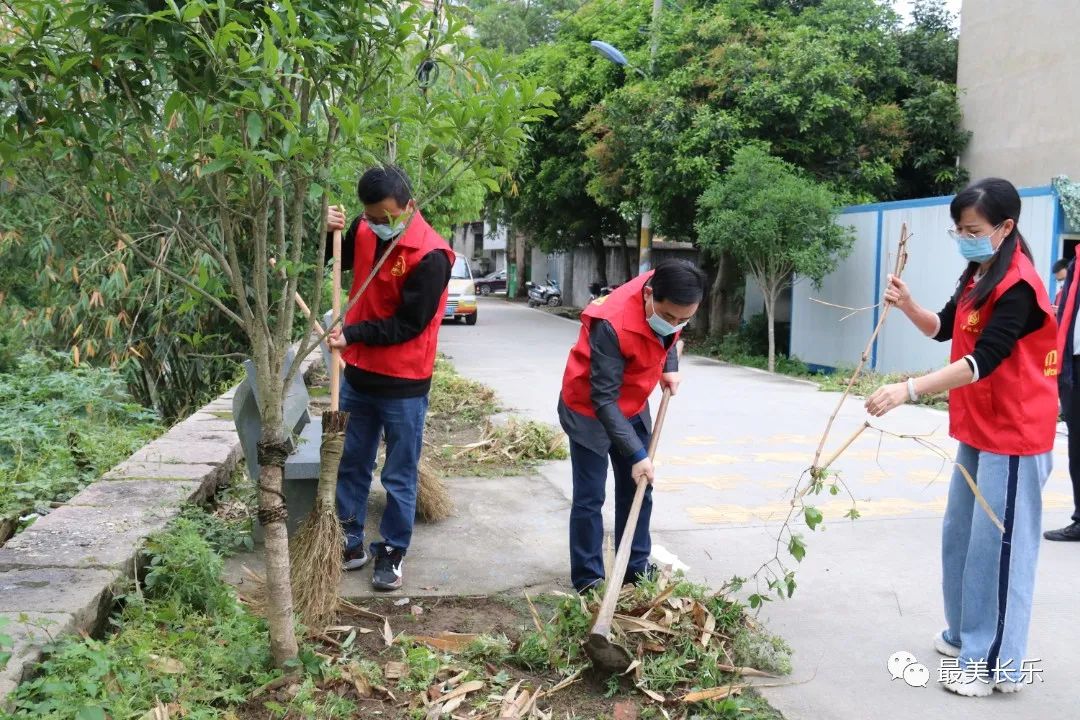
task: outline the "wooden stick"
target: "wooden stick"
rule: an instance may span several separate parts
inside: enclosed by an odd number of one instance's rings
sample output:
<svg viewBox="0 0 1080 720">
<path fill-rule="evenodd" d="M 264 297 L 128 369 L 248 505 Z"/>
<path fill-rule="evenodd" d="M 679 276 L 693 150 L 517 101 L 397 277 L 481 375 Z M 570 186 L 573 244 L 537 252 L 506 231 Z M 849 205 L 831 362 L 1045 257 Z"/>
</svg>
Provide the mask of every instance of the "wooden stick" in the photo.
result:
<svg viewBox="0 0 1080 720">
<path fill-rule="evenodd" d="M 326 334 L 320 323 L 313 317 L 312 312 L 297 290 L 294 293 L 294 301 L 305 316 L 312 324 L 313 328 L 318 334 L 322 335 Z M 272 269 L 276 267 L 276 258 L 272 257 L 269 260 L 269 264 Z M 282 278 L 286 277 L 284 270 L 281 272 Z"/>
<path fill-rule="evenodd" d="M 882 329 L 892 304 L 886 303 L 876 326 L 863 352 L 858 365 L 850 378 L 846 388 L 832 414 L 829 418 L 815 453 L 812 465 L 813 469 L 823 469 L 820 461 L 823 450 L 833 425 L 844 403 L 848 397 L 863 368 L 870 357 L 873 346 Z M 896 277 L 901 277 L 907 261 L 907 243 L 909 236 L 906 223 L 902 225 L 895 266 L 892 274 Z M 833 457 L 830 462 L 837 458 Z"/>
<path fill-rule="evenodd" d="M 842 453 L 846 451 L 870 425 L 868 422 L 864 422 L 835 453 L 832 454 L 819 468 L 823 470 L 826 469 L 836 461 Z"/>
<path fill-rule="evenodd" d="M 340 230 L 334 230 L 333 235 L 332 315 L 332 327 L 337 326 L 340 320 L 341 310 L 341 282 L 342 274 L 341 263 L 342 239 Z M 330 411 L 339 411 L 340 387 L 340 373 L 338 369 L 341 364 L 340 348 L 331 347 L 331 366 L 329 370 L 330 380 Z"/>
<path fill-rule="evenodd" d="M 649 483 L 645 480 L 637 483 L 636 490 L 612 569 L 612 575 L 609 580 L 594 624 L 590 632 L 591 635 L 600 635 L 606 638 L 610 635 L 611 627 L 626 571 L 633 539 L 642 502 Z M 650 460 L 654 459 L 671 395 L 670 390 L 665 390 L 663 394 L 652 433 L 648 454 Z"/>
</svg>

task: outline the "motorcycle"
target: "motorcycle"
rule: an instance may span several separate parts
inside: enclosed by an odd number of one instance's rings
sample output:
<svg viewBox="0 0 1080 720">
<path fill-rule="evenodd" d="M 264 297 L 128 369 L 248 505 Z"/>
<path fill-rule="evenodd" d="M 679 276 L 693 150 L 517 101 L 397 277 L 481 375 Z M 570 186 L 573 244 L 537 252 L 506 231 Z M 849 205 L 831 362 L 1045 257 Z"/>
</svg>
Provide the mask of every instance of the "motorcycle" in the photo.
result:
<svg viewBox="0 0 1080 720">
<path fill-rule="evenodd" d="M 617 283 L 612 285 L 602 286 L 599 283 L 595 282 L 590 284 L 590 303 L 601 297 L 607 296 L 613 291 L 621 285 Z"/>
<path fill-rule="evenodd" d="M 547 278 L 544 284 L 526 283 L 528 291 L 528 305 L 531 307 L 546 305 L 550 307 L 556 307 L 562 304 L 562 294 L 557 281 Z"/>
</svg>

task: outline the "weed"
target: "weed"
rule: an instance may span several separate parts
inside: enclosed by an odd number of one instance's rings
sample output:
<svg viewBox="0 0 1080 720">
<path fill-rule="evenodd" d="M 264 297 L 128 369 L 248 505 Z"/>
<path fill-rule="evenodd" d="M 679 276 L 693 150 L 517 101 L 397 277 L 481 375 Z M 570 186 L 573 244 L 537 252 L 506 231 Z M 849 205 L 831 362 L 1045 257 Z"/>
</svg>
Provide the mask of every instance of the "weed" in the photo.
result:
<svg viewBox="0 0 1080 720">
<path fill-rule="evenodd" d="M 47 512 L 51 502 L 64 501 L 161 432 L 162 428 L 153 414 L 131 400 L 120 374 L 111 370 L 91 367 L 70 368 L 70 359 L 62 355 L 23 354 L 12 371 L 0 375 L 0 518 Z"/>
<path fill-rule="evenodd" d="M 408 675 L 400 681 L 400 688 L 406 691 L 417 692 L 425 690 L 434 683 L 436 674 L 445 663 L 444 658 L 425 646 L 414 644 L 405 651 L 405 662 L 408 669 Z"/>
<path fill-rule="evenodd" d="M 447 425 L 452 429 L 474 427 L 481 424 L 486 418 L 498 410 L 494 391 L 481 383 L 466 378 L 458 373 L 447 359 L 440 357 L 436 362 L 429 399 L 429 422 L 439 422 Z"/>
<path fill-rule="evenodd" d="M 465 650 L 462 655 L 467 661 L 474 663 L 489 662 L 493 664 L 502 664 L 511 656 L 511 642 L 506 636 L 501 634 L 496 636 L 488 635 L 482 635 L 475 639 Z"/>
<path fill-rule="evenodd" d="M 145 582 L 147 597 L 174 600 L 198 612 L 227 613 L 236 609 L 236 600 L 229 588 L 220 582 L 223 561 L 200 534 L 202 524 L 183 516 L 174 521 L 172 531 L 150 540 L 146 549 L 149 559 Z"/>
<path fill-rule="evenodd" d="M 242 551 L 253 551 L 254 545 L 252 535 L 253 509 L 257 503 L 254 485 L 248 481 L 243 470 L 239 468 L 228 485 L 219 489 L 212 502 L 212 507 L 206 509 L 197 505 L 189 505 L 182 509 L 181 516 L 192 523 L 214 552 L 224 559 Z"/>
</svg>

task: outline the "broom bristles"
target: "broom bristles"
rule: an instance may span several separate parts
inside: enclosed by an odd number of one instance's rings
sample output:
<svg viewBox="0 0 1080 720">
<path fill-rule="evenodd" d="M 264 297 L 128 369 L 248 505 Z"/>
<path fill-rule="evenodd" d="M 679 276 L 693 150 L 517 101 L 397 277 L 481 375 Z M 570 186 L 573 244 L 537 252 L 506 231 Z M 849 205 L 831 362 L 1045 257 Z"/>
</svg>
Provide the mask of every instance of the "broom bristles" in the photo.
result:
<svg viewBox="0 0 1080 720">
<path fill-rule="evenodd" d="M 451 516 L 454 509 L 454 504 L 441 477 L 423 460 L 420 461 L 418 473 L 417 513 L 425 522 L 438 522 Z"/>
<path fill-rule="evenodd" d="M 294 604 L 295 610 L 309 628 L 320 630 L 333 621 L 339 599 L 339 590 L 342 573 L 342 558 L 345 545 L 345 536 L 333 505 L 328 506 L 319 499 L 309 516 L 304 519 L 290 550 L 290 557 Z"/>
</svg>

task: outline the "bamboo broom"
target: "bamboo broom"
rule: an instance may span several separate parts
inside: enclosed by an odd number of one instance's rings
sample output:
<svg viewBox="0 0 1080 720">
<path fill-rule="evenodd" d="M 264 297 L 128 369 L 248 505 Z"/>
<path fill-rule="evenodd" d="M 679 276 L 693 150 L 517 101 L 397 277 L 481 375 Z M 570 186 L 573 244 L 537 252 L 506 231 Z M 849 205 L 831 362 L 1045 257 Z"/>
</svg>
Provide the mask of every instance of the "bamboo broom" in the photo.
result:
<svg viewBox="0 0 1080 720">
<path fill-rule="evenodd" d="M 295 611 L 309 628 L 323 628 L 332 621 L 338 604 L 345 538 L 336 510 L 337 473 L 342 455 L 349 413 L 339 411 L 340 389 L 340 349 L 331 347 L 330 409 L 322 414 L 322 435 L 319 478 L 315 506 L 302 523 L 290 553 Z M 341 311 L 341 231 L 335 229 L 333 236 L 332 304 L 334 324 L 338 322 Z"/>
<path fill-rule="evenodd" d="M 418 468 L 417 513 L 425 522 L 438 522 L 452 516 L 454 505 L 445 484 L 440 476 L 422 456 Z M 326 334 L 318 321 L 313 318 L 310 309 L 298 292 L 294 299 L 300 309 L 310 321 L 315 331 L 321 335 Z M 332 374 L 339 373 L 339 363 L 332 361 L 336 368 L 327 370 Z"/>
</svg>

